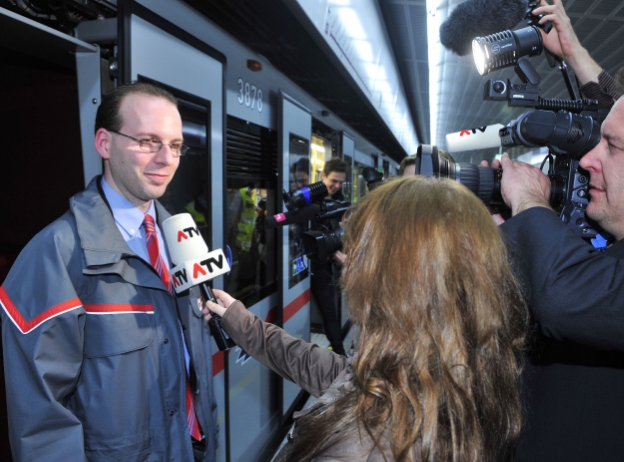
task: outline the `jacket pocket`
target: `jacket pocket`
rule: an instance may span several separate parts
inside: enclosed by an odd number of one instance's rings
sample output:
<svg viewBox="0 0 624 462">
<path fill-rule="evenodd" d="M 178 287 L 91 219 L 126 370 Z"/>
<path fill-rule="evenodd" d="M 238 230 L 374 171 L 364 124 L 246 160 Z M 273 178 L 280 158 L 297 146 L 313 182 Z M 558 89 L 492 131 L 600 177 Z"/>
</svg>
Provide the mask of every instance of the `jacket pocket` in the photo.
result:
<svg viewBox="0 0 624 462">
<path fill-rule="evenodd" d="M 140 305 L 130 304 L 91 305 L 85 304 L 84 307 L 87 314 L 85 325 L 84 354 L 86 358 L 95 358 L 121 354 L 145 348 L 152 343 L 154 334 L 153 323 L 153 306 L 148 304 Z"/>
<path fill-rule="evenodd" d="M 88 460 L 92 462 L 108 462 L 112 461 L 121 462 L 139 462 L 166 461 L 165 451 L 150 432 L 146 430 L 133 433 L 129 432 L 122 436 L 110 438 L 99 438 L 90 436 L 85 434 L 85 450 Z"/>
</svg>

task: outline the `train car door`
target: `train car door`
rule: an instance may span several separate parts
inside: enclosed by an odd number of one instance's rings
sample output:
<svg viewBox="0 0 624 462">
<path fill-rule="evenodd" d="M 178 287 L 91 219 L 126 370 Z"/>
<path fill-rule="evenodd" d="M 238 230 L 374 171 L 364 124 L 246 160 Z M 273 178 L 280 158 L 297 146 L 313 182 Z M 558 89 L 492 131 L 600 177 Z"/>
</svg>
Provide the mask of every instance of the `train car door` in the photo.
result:
<svg viewBox="0 0 624 462">
<path fill-rule="evenodd" d="M 122 83 L 143 80 L 153 82 L 170 90 L 178 99 L 182 117 L 185 143 L 190 147 L 189 152 L 182 158 L 175 177 L 161 201 L 171 214 L 191 212 L 210 250 L 223 247 L 223 225 L 222 221 L 224 205 L 223 192 L 224 162 L 224 77 L 225 57 L 198 39 L 148 8 L 151 4 L 147 1 L 143 7 L 139 2 L 128 0 L 119 3 L 120 38 L 119 43 L 119 70 Z M 217 422 L 224 429 L 227 414 L 225 356 L 213 342 L 213 379 L 219 412 Z M 219 433 L 218 460 L 225 460 L 227 431 Z M 212 282 L 216 288 L 223 288 L 222 277 Z"/>
<path fill-rule="evenodd" d="M 351 203 L 355 203 L 355 194 L 357 175 L 354 168 L 355 146 L 355 140 L 345 132 L 341 132 L 341 145 L 342 157 L 348 165 L 348 171 L 347 180 L 343 188 L 343 192 L 347 200 Z M 349 326 L 347 326 L 348 320 L 348 316 L 346 306 L 346 300 L 343 293 L 341 291 L 341 302 L 340 306 L 341 314 L 340 318 L 343 331 L 348 330 Z M 348 352 L 349 345 L 346 346 Z"/>
<path fill-rule="evenodd" d="M 306 341 L 310 341 L 310 280 L 307 267 L 308 263 L 301 245 L 301 234 L 305 225 L 293 224 L 281 228 L 282 236 L 281 252 L 278 258 L 281 264 L 281 294 L 283 310 L 282 314 L 283 328 L 291 334 Z M 278 107 L 279 111 L 278 116 L 279 135 L 278 142 L 278 165 L 283 191 L 289 191 L 299 188 L 295 176 L 295 166 L 300 159 L 307 159 L 309 166 L 312 122 L 311 111 L 286 94 L 280 91 Z M 301 391 L 299 387 L 288 381 L 283 382 L 283 410 L 286 414 Z"/>
</svg>

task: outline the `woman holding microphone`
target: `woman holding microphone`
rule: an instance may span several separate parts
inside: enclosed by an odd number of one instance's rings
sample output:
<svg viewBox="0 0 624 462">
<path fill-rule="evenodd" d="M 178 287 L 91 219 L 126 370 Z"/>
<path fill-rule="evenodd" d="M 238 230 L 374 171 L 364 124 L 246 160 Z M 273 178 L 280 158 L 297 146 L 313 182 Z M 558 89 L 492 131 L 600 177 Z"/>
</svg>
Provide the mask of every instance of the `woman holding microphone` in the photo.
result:
<svg viewBox="0 0 624 462">
<path fill-rule="evenodd" d="M 466 188 L 455 181 L 415 176 L 386 182 L 367 195 L 349 215 L 344 234 L 344 251 L 347 255 L 341 283 L 347 299 L 349 317 L 358 331 L 354 354 L 345 357 L 293 337 L 275 325 L 264 323 L 224 291 L 213 290 L 220 304 L 207 302 L 204 312 L 208 320 L 211 311 L 222 316 L 222 325 L 240 347 L 260 362 L 319 398 L 310 408 L 296 414 L 293 435 L 276 459 L 282 461 L 489 461 L 513 460 L 520 424 L 519 380 L 521 351 L 529 319 L 517 282 L 511 274 L 503 241 L 484 204 Z"/>
</svg>

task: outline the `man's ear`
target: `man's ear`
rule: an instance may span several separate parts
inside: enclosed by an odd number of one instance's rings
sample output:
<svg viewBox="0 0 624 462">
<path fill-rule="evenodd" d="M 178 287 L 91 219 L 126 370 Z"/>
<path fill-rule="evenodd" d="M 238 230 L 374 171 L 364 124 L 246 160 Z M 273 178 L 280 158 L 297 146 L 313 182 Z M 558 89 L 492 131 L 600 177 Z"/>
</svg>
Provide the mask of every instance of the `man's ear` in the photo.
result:
<svg viewBox="0 0 624 462">
<path fill-rule="evenodd" d="M 106 160 L 110 158 L 110 148 L 112 141 L 111 133 L 107 130 L 103 128 L 99 128 L 95 135 L 95 148 L 98 153 L 102 158 Z"/>
</svg>

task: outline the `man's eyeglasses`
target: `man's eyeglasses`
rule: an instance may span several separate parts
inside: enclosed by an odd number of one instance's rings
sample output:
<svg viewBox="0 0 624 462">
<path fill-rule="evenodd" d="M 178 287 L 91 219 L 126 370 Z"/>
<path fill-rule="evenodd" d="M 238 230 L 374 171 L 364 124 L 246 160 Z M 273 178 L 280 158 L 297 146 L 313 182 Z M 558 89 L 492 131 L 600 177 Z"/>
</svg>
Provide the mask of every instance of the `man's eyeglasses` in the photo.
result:
<svg viewBox="0 0 624 462">
<path fill-rule="evenodd" d="M 125 137 L 137 142 L 139 145 L 139 147 L 142 151 L 154 153 L 160 151 L 165 143 L 156 139 L 150 138 L 146 138 L 140 139 L 112 130 L 108 130 L 111 132 Z M 180 142 L 176 142 L 168 144 L 172 154 L 175 157 L 183 156 L 188 150 L 188 147 Z"/>
</svg>

